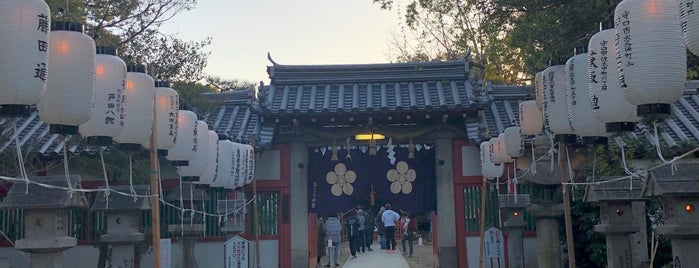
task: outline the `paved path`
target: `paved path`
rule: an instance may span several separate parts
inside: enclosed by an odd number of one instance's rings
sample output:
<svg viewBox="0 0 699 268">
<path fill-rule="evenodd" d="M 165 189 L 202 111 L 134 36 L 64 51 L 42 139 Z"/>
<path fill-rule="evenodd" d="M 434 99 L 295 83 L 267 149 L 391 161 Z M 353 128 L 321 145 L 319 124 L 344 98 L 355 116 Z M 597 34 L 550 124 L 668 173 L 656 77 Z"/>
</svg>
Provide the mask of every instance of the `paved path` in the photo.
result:
<svg viewBox="0 0 699 268">
<path fill-rule="evenodd" d="M 356 258 L 350 258 L 346 261 L 342 267 L 347 268 L 410 268 L 407 262 L 397 249 L 394 253 L 381 250 L 377 243 L 372 247 L 376 246 L 374 251 L 362 253 L 358 253 Z"/>
</svg>

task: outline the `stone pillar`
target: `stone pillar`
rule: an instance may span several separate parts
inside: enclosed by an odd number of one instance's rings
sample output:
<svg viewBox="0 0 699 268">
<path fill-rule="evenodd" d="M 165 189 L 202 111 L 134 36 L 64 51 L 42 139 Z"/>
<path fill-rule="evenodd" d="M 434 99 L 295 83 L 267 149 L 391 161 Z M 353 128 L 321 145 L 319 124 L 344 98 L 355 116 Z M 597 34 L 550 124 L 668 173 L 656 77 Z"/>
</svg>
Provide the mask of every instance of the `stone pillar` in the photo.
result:
<svg viewBox="0 0 699 268">
<path fill-rule="evenodd" d="M 179 236 L 181 243 L 182 251 L 182 255 L 179 261 L 175 267 L 178 268 L 199 268 L 195 258 L 194 251 L 196 243 L 197 238 L 203 234 L 205 229 L 203 224 L 192 224 L 186 223 L 183 225 L 169 225 L 169 232 L 173 234 L 173 236 Z"/>
<path fill-rule="evenodd" d="M 172 224 L 168 226 L 168 230 L 173 237 L 177 236 L 181 238 L 182 255 L 175 267 L 180 268 L 198 268 L 194 254 L 194 250 L 197 238 L 205 233 L 205 226 L 203 223 L 203 215 L 200 213 L 187 212 L 184 217 L 180 216 L 180 224 Z M 183 203 L 186 209 L 195 209 L 202 206 L 200 204 L 209 198 L 205 191 L 197 188 L 191 183 L 183 183 L 181 188 L 177 187 L 168 194 L 166 200 L 174 202 L 179 200 L 180 196 L 180 192 L 182 192 Z M 195 207 L 190 207 L 192 203 Z"/>
<path fill-rule="evenodd" d="M 58 210 L 40 209 L 24 210 L 25 238 L 15 241 L 15 247 L 19 250 L 31 253 L 30 267 L 46 267 L 57 268 L 62 267 L 62 252 L 77 245 L 77 239 L 73 237 L 68 237 L 68 229 L 66 225 L 68 218 L 68 211 L 63 209 Z"/>
<path fill-rule="evenodd" d="M 438 253 L 440 267 L 457 267 L 457 256 L 456 239 L 466 239 L 456 237 L 455 219 L 453 161 L 452 158 L 452 139 L 435 139 L 436 160 L 436 184 L 437 198 L 438 230 L 438 242 L 439 246 Z M 480 161 L 478 158 L 474 161 Z"/>
<path fill-rule="evenodd" d="M 144 240 L 144 235 L 138 232 L 139 221 L 138 210 L 134 210 L 129 212 L 111 212 L 107 214 L 107 234 L 100 236 L 101 242 L 111 244 L 112 248 L 110 257 L 108 263 L 108 267 L 123 268 L 130 268 L 134 267 L 134 248 L 137 243 Z"/>
<path fill-rule="evenodd" d="M 292 143 L 290 147 L 290 182 L 290 210 L 294 213 L 290 213 L 291 233 L 291 267 L 309 267 L 309 252 L 308 237 L 309 233 L 308 226 L 308 186 L 307 169 L 308 149 L 305 143 Z"/>
<path fill-rule="evenodd" d="M 525 268 L 525 258 L 523 244 L 523 232 L 527 225 L 524 216 L 525 209 L 529 202 L 529 195 L 519 194 L 521 195 L 517 195 L 517 203 L 514 202 L 514 195 L 500 195 L 499 202 L 500 209 L 504 219 L 503 228 L 507 233 L 507 247 L 509 268 Z"/>
<path fill-rule="evenodd" d="M 563 211 L 563 206 L 559 203 L 533 203 L 526 208 L 534 217 L 536 221 L 538 256 L 538 267 L 543 268 L 562 268 L 560 231 L 559 230 L 559 218 L 562 217 Z"/>
<path fill-rule="evenodd" d="M 601 224 L 595 225 L 595 231 L 605 234 L 607 249 L 607 268 L 633 268 L 630 238 L 630 234 L 640 231 L 640 226 L 636 225 L 636 221 L 633 216 L 630 202 L 609 202 L 601 202 L 600 207 L 600 216 Z"/>
</svg>

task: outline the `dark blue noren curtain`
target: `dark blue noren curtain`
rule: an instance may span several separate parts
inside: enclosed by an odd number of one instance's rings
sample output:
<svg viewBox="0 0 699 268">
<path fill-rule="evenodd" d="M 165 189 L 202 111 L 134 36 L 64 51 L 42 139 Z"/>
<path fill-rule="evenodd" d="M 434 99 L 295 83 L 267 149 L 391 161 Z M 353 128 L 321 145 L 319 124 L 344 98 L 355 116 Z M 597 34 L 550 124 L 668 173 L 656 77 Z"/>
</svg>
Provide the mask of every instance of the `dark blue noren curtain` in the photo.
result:
<svg viewBox="0 0 699 268">
<path fill-rule="evenodd" d="M 356 205 L 369 206 L 371 190 L 375 192 L 375 205 L 382 205 L 390 202 L 395 210 L 404 210 L 416 213 L 436 210 L 435 158 L 434 147 L 429 145 L 414 150 L 414 158 L 408 158 L 408 148 L 394 148 L 391 153 L 386 148 L 382 148 L 373 156 L 358 149 L 340 149 L 337 154 L 339 160 L 331 161 L 332 151 L 315 148 L 309 148 L 309 210 L 316 213 L 320 216 L 328 216 L 354 208 Z M 389 156 L 394 157 L 392 162 Z M 348 152 L 351 157 L 347 157 Z"/>
</svg>

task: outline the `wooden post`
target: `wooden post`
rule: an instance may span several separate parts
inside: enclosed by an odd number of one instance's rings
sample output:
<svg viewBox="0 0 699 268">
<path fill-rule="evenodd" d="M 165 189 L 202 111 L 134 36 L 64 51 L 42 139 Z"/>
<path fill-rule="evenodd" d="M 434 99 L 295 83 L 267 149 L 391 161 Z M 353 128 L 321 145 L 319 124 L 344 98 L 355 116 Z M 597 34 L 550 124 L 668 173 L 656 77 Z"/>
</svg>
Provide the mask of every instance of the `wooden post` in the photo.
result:
<svg viewBox="0 0 699 268">
<path fill-rule="evenodd" d="M 569 268 L 576 268 L 574 242 L 572 228 L 571 210 L 570 197 L 570 192 L 567 188 L 567 184 L 562 184 L 563 197 L 564 213 L 564 217 L 566 232 L 566 239 L 568 251 L 568 256 Z M 567 152 L 567 148 L 562 138 L 559 144 L 559 158 L 562 180 L 562 182 L 572 182 L 572 177 L 570 176 L 568 163 Z"/>
<path fill-rule="evenodd" d="M 481 204 L 480 227 L 480 241 L 479 264 L 479 268 L 483 268 L 484 254 L 484 242 L 485 220 L 486 199 L 487 193 L 487 184 L 486 179 L 487 178 L 483 177 L 482 187 L 481 200 Z"/>
<path fill-rule="evenodd" d="M 152 227 L 152 238 L 154 262 L 154 268 L 161 268 L 160 243 L 160 228 L 159 205 L 159 184 L 158 180 L 159 170 L 159 166 L 157 152 L 157 144 L 156 117 L 155 110 L 154 108 L 152 130 L 150 140 L 150 166 L 151 172 L 150 184 L 151 194 L 150 199 Z"/>
<path fill-rule="evenodd" d="M 255 257 L 256 267 L 259 268 L 261 267 L 260 260 L 260 234 L 258 208 L 258 204 L 257 189 L 256 182 L 257 180 L 253 178 L 253 214 L 253 225 L 255 232 L 254 234 L 255 238 Z M 255 157 L 254 149 L 255 149 L 257 135 L 253 135 L 250 144 L 253 148 L 253 157 Z"/>
</svg>

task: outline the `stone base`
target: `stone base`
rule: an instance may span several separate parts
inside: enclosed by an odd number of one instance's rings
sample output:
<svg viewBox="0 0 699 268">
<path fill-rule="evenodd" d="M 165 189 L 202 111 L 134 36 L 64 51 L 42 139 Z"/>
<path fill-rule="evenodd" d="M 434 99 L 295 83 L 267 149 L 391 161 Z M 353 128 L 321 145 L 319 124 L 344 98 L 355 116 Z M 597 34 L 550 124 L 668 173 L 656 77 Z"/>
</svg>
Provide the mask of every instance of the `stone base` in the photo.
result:
<svg viewBox="0 0 699 268">
<path fill-rule="evenodd" d="M 135 244 L 140 242 L 144 240 L 144 234 L 140 233 L 122 233 L 124 234 L 116 233 L 108 233 L 100 236 L 100 241 L 106 243 L 116 245 Z"/>
<path fill-rule="evenodd" d="M 457 264 L 458 261 L 457 256 L 457 252 L 456 247 L 440 247 L 438 252 L 439 266 L 440 267 L 459 267 Z M 462 264 L 462 267 L 466 267 L 468 265 L 466 264 Z"/>
<path fill-rule="evenodd" d="M 15 248 L 19 250 L 31 253 L 52 253 L 61 252 L 67 249 L 77 246 L 77 239 L 73 237 L 69 237 L 61 237 L 40 239 L 36 238 L 32 239 L 20 239 L 15 242 Z"/>
<path fill-rule="evenodd" d="M 599 224 L 594 226 L 594 228 L 595 232 L 604 233 L 602 234 L 609 235 L 613 234 L 616 235 L 625 235 L 633 233 L 640 231 L 640 226 L 634 224 L 618 225 L 603 224 Z"/>
</svg>

